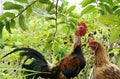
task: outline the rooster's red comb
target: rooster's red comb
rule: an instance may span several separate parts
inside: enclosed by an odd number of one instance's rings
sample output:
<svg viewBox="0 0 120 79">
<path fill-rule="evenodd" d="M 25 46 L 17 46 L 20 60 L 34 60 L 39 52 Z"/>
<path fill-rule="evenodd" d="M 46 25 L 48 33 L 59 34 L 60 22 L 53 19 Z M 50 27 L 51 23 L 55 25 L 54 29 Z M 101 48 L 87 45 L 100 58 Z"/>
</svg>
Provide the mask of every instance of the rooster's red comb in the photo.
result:
<svg viewBox="0 0 120 79">
<path fill-rule="evenodd" d="M 87 28 L 87 26 L 83 21 L 78 23 L 78 27 L 81 26 L 85 28 Z"/>
<path fill-rule="evenodd" d="M 93 39 L 92 37 L 89 41 L 89 45 L 95 41 L 94 37 Z"/>
</svg>

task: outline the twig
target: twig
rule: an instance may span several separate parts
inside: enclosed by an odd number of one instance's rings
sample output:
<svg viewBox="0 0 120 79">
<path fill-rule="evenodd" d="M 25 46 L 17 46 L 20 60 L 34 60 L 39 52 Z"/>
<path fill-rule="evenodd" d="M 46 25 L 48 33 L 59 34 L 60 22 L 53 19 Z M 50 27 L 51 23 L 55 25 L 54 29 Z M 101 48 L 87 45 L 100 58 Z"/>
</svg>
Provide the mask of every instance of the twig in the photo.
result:
<svg viewBox="0 0 120 79">
<path fill-rule="evenodd" d="M 14 19 L 20 15 L 25 11 L 32 5 L 38 1 L 39 0 L 36 0 L 34 1 L 30 4 L 24 9 L 19 13 L 17 13 L 19 14 L 12 18 L 13 19 Z"/>
<path fill-rule="evenodd" d="M 58 16 L 58 4 L 59 0 L 56 0 L 56 14 L 55 12 L 56 17 L 55 22 L 56 26 L 56 30 L 54 34 L 55 37 L 57 32 L 58 26 L 57 20 Z"/>
</svg>

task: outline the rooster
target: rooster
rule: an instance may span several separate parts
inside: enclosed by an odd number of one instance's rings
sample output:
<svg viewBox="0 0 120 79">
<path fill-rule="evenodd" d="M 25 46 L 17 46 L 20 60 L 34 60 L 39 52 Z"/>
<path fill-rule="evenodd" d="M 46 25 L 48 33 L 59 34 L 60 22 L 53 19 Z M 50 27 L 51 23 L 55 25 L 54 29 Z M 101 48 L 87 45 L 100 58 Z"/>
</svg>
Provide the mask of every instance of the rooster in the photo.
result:
<svg viewBox="0 0 120 79">
<path fill-rule="evenodd" d="M 92 74 L 90 79 L 120 79 L 120 69 L 115 65 L 110 62 L 106 54 L 106 51 L 103 45 L 99 42 L 95 40 L 93 39 L 95 38 L 91 38 L 89 42 L 89 46 L 91 47 L 92 51 L 94 51 L 94 62 Z"/>
<path fill-rule="evenodd" d="M 85 67 L 86 63 L 83 53 L 82 54 L 81 38 L 83 36 L 86 34 L 87 28 L 86 24 L 84 22 L 80 22 L 79 24 L 78 22 L 78 26 L 76 31 L 75 34 L 74 42 L 71 53 L 63 58 L 63 59 L 54 65 L 52 66 L 49 65 L 43 55 L 39 52 L 31 48 L 19 48 L 15 49 L 9 53 L 3 56 L 2 59 L 7 56 L 13 53 L 19 51 L 23 51 L 18 53 L 20 53 L 20 55 L 21 59 L 26 56 L 26 58 L 22 66 L 22 68 L 26 68 L 25 69 L 36 71 L 39 72 L 41 72 L 33 75 L 30 75 L 25 78 L 27 79 L 38 79 L 36 78 L 41 77 L 47 79 L 69 79 L 73 78 L 78 75 L 81 70 Z M 28 59 L 34 59 L 30 64 L 26 64 L 26 63 Z M 23 73 L 27 74 L 31 74 L 33 72 L 27 71 Z"/>
</svg>

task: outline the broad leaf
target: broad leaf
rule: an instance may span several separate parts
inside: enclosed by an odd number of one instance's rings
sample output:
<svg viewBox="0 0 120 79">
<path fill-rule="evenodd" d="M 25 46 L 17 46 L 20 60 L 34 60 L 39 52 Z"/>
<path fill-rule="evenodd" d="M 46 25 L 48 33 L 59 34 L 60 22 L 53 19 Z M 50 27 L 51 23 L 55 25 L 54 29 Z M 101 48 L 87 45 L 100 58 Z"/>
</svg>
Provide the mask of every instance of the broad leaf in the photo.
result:
<svg viewBox="0 0 120 79">
<path fill-rule="evenodd" d="M 101 23 L 105 24 L 109 24 L 116 25 L 120 24 L 120 21 L 118 16 L 116 15 L 103 15 L 98 18 L 98 19 Z"/>
<path fill-rule="evenodd" d="M 11 18 L 15 17 L 15 14 L 10 12 L 6 12 L 2 15 L 5 17 L 9 17 Z"/>
<path fill-rule="evenodd" d="M 119 49 L 116 48 L 114 49 L 112 49 L 112 50 L 108 52 L 108 54 L 112 54 L 113 53 L 117 55 L 118 54 L 119 54 L 120 49 L 118 48 Z"/>
<path fill-rule="evenodd" d="M 8 10 L 15 9 L 19 10 L 24 8 L 22 5 L 16 4 L 8 1 L 3 4 L 5 10 Z"/>
<path fill-rule="evenodd" d="M 1 79 L 5 79 L 4 75 L 1 73 L 0 72 L 0 77 Z"/>
<path fill-rule="evenodd" d="M 120 9 L 118 9 L 115 11 L 115 15 L 120 15 Z"/>
<path fill-rule="evenodd" d="M 120 39 L 120 26 L 116 26 L 118 27 L 115 27 L 111 29 L 110 38 L 110 42 L 113 43 L 118 39 Z"/>
<path fill-rule="evenodd" d="M 26 17 L 28 18 L 32 12 L 32 7 L 30 6 L 26 11 Z"/>
<path fill-rule="evenodd" d="M 10 26 L 12 28 L 14 28 L 16 23 L 15 24 L 15 20 L 11 19 Z"/>
<path fill-rule="evenodd" d="M 53 35 L 51 34 L 47 37 L 45 45 L 45 49 L 47 49 L 47 50 L 52 48 L 53 42 L 52 44 L 53 39 Z"/>
<path fill-rule="evenodd" d="M 8 21 L 5 22 L 6 26 L 6 30 L 10 33 L 11 33 L 10 24 L 10 22 Z"/>
<path fill-rule="evenodd" d="M 2 38 L 2 33 L 4 25 L 3 22 L 0 22 L 0 38 Z"/>
<path fill-rule="evenodd" d="M 49 4 L 51 3 L 50 0 L 39 0 L 40 3 Z"/>
<path fill-rule="evenodd" d="M 115 6 L 111 9 L 114 11 L 115 11 L 120 8 L 119 7 L 118 5 L 116 6 Z"/>
<path fill-rule="evenodd" d="M 58 42 L 56 41 L 52 46 L 53 51 L 56 53 L 58 53 L 60 49 L 60 46 Z"/>
<path fill-rule="evenodd" d="M 1 21 L 6 19 L 6 17 L 12 18 L 15 17 L 15 14 L 10 12 L 6 12 L 2 15 L 1 15 L 0 19 Z"/>
<path fill-rule="evenodd" d="M 113 0 L 101 0 L 101 3 L 105 3 L 106 5 L 106 3 L 112 6 L 113 6 Z"/>
<path fill-rule="evenodd" d="M 27 26 L 25 22 L 25 18 L 24 15 L 20 15 L 19 18 L 19 23 L 20 27 L 24 30 L 27 30 Z"/>
<path fill-rule="evenodd" d="M 106 4 L 103 5 L 105 9 L 105 13 L 106 12 L 110 14 L 112 14 L 113 13 L 111 8 L 109 8 L 111 7 Z"/>
<path fill-rule="evenodd" d="M 37 6 L 40 8 L 44 7 L 43 6 L 43 4 L 39 2 L 37 2 Z"/>
<path fill-rule="evenodd" d="M 120 3 L 120 0 L 117 0 L 118 3 Z"/>
<path fill-rule="evenodd" d="M 84 7 L 91 3 L 95 2 L 95 0 L 83 0 L 81 3 L 82 7 Z"/>
<path fill-rule="evenodd" d="M 96 10 L 95 6 L 91 5 L 88 6 L 82 10 L 81 15 L 82 16 L 85 14 L 87 14 L 95 11 Z"/>
<path fill-rule="evenodd" d="M 55 7 L 56 6 L 52 3 L 53 4 L 48 5 L 46 9 L 48 12 L 52 11 Z"/>
<path fill-rule="evenodd" d="M 66 23 L 65 26 L 63 24 L 61 31 L 64 33 L 68 33 L 69 28 L 66 26 Z"/>
<path fill-rule="evenodd" d="M 71 22 L 73 22 L 76 26 L 78 24 L 78 20 L 75 18 L 70 18 Z"/>
<path fill-rule="evenodd" d="M 115 59 L 116 59 L 116 63 L 119 68 L 120 68 L 120 52 Z"/>
<path fill-rule="evenodd" d="M 44 19 L 49 20 L 55 20 L 55 17 L 51 16 L 53 17 L 47 17 Z"/>
<path fill-rule="evenodd" d="M 68 13 L 72 12 L 75 8 L 77 6 L 74 5 L 72 6 L 65 12 Z"/>
<path fill-rule="evenodd" d="M 28 1 L 26 0 L 13 0 L 21 3 L 28 3 Z"/>
</svg>

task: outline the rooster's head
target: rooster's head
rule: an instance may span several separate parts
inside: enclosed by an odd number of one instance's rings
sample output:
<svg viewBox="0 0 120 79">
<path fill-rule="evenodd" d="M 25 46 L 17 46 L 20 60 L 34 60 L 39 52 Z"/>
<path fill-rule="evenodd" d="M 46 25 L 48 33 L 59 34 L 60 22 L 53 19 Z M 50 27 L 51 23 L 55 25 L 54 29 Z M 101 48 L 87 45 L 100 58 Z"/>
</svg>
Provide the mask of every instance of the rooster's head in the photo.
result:
<svg viewBox="0 0 120 79">
<path fill-rule="evenodd" d="M 76 32 L 76 35 L 83 36 L 86 34 L 87 30 L 87 25 L 83 22 L 79 22 L 78 25 Z"/>
</svg>

